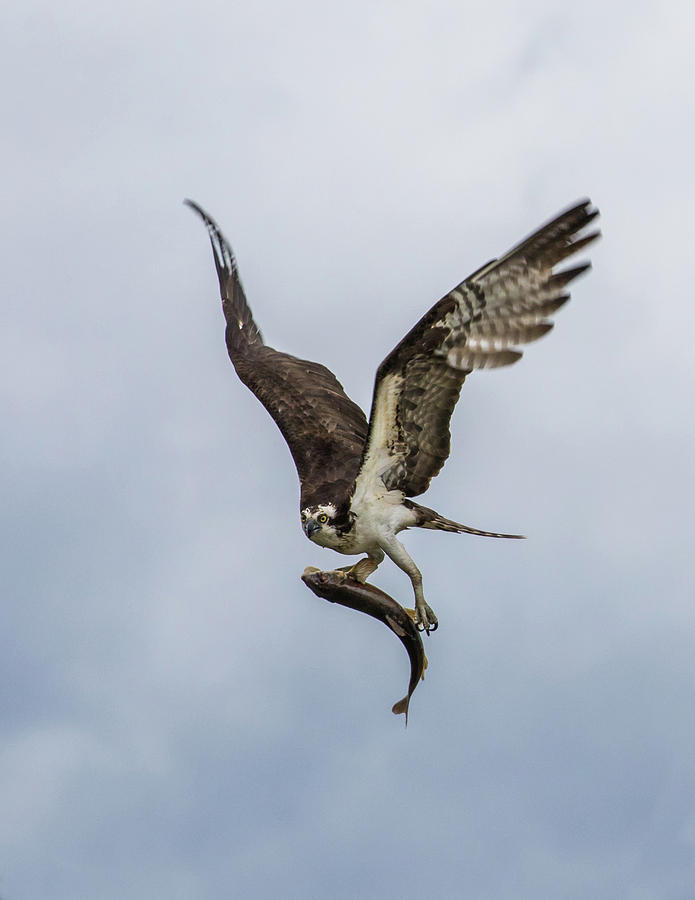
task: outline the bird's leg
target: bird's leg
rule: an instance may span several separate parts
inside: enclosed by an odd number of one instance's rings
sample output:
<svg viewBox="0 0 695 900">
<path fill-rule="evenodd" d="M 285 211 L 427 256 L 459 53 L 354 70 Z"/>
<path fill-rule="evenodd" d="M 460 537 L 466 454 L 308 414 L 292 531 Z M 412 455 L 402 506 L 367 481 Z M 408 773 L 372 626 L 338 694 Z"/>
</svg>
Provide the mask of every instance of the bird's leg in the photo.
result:
<svg viewBox="0 0 695 900">
<path fill-rule="evenodd" d="M 351 566 L 341 567 L 336 571 L 345 572 L 348 576 L 361 583 L 365 583 L 367 579 L 378 567 L 384 558 L 384 553 L 379 547 L 374 550 L 369 552 L 367 557 L 363 558 Z"/>
<path fill-rule="evenodd" d="M 415 613 L 414 620 L 419 630 L 429 632 L 438 629 L 438 619 L 425 600 L 422 585 L 422 577 L 419 570 L 401 542 L 393 536 L 388 542 L 384 542 L 380 545 L 385 552 L 393 561 L 398 566 L 410 577 L 415 596 Z"/>
</svg>

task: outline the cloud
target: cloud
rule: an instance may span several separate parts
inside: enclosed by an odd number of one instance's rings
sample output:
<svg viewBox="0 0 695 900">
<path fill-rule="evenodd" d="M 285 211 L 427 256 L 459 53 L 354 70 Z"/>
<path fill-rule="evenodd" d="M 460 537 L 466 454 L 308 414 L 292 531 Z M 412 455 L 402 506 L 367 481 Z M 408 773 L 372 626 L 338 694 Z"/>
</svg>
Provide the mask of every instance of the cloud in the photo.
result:
<svg viewBox="0 0 695 900">
<path fill-rule="evenodd" d="M 692 580 L 688 545 L 695 437 L 689 405 L 691 309 L 688 268 L 693 128 L 685 113 L 692 76 L 688 9 L 651 3 L 557 9 L 540 0 L 522 8 L 501 0 L 483 8 L 386 3 L 327 11 L 321 4 L 174 7 L 152 3 L 100 10 L 77 3 L 51 10 L 39 1 L 13 10 L 6 34 L 6 105 L 1 334 L 3 627 L 0 637 L 2 704 L 0 891 L 5 899 L 46 897 L 347 897 L 484 896 L 683 898 L 692 887 Z M 251 305 L 270 345 L 327 363 L 366 409 L 377 364 L 428 307 L 463 276 L 587 192 L 601 209 L 604 237 L 553 332 L 512 369 L 469 378 L 452 424 L 453 454 L 426 503 L 472 526 L 528 533 L 523 544 L 423 533 L 406 537 L 442 626 L 426 644 L 431 668 L 414 696 L 408 730 L 388 710 L 407 682 L 406 655 L 383 627 L 315 599 L 298 580 L 305 564 L 332 565 L 335 557 L 307 543 L 298 529 L 296 476 L 282 437 L 226 361 L 215 276 L 204 232 L 180 201 L 190 195 L 211 210 L 234 245 Z M 385 562 L 376 582 L 402 601 L 409 597 L 407 579 Z"/>
</svg>

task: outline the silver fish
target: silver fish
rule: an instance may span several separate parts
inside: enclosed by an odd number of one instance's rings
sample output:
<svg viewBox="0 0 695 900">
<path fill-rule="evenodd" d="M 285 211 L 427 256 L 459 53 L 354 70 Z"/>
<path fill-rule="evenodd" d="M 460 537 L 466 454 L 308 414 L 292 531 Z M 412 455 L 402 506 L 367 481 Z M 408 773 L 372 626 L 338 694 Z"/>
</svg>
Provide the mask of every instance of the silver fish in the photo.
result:
<svg viewBox="0 0 695 900">
<path fill-rule="evenodd" d="M 319 597 L 369 615 L 386 624 L 399 638 L 407 650 L 411 666 L 411 673 L 407 695 L 392 706 L 393 714 L 404 713 L 407 726 L 410 699 L 420 679 L 424 679 L 424 673 L 428 664 L 420 634 L 413 620 L 415 610 L 407 610 L 386 593 L 372 585 L 357 581 L 345 571 L 339 570 L 324 571 L 313 567 L 307 567 L 301 577 L 305 584 Z"/>
</svg>

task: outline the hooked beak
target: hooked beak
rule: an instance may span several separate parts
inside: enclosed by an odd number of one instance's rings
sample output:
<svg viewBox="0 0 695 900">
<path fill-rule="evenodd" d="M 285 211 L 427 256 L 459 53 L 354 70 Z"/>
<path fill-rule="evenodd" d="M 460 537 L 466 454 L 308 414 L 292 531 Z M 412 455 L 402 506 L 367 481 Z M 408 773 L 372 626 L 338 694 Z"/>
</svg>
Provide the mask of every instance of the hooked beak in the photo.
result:
<svg viewBox="0 0 695 900">
<path fill-rule="evenodd" d="M 308 538 L 311 538 L 315 532 L 321 530 L 321 525 L 314 520 L 310 520 L 306 526 L 306 533 Z"/>
</svg>

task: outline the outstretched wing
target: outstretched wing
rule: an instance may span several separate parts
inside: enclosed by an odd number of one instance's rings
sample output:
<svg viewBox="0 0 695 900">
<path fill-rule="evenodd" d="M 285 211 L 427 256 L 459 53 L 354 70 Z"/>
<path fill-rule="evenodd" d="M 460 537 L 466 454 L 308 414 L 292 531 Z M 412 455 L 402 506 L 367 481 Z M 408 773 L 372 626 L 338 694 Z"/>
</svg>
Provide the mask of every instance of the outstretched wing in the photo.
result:
<svg viewBox="0 0 695 900">
<path fill-rule="evenodd" d="M 582 230 L 599 214 L 587 199 L 557 216 L 501 257 L 476 271 L 433 306 L 380 365 L 376 377 L 367 442 L 358 482 L 380 477 L 387 488 L 402 490 L 407 497 L 422 494 L 442 467 L 450 452 L 450 418 L 466 377 L 473 369 L 503 366 L 516 362 L 522 354 L 516 347 L 539 338 L 553 327 L 547 319 L 569 299 L 566 286 L 590 266 L 586 264 L 556 272 L 555 267 L 599 236 L 598 230 L 581 237 Z"/>
<path fill-rule="evenodd" d="M 220 286 L 223 310 L 226 321 L 226 343 L 229 355 L 241 380 L 256 396 L 274 419 L 289 446 L 301 482 L 302 507 L 346 495 L 358 472 L 368 428 L 364 413 L 346 394 L 335 376 L 325 366 L 276 351 L 265 344 L 247 303 L 232 250 L 214 220 L 194 202 L 186 200 L 187 204 L 198 213 L 207 226 Z"/>
</svg>

